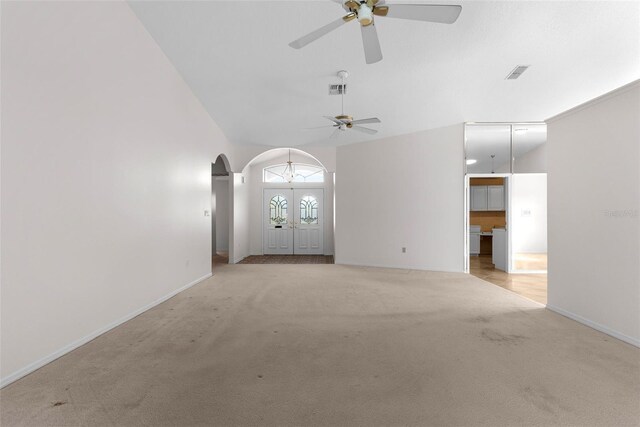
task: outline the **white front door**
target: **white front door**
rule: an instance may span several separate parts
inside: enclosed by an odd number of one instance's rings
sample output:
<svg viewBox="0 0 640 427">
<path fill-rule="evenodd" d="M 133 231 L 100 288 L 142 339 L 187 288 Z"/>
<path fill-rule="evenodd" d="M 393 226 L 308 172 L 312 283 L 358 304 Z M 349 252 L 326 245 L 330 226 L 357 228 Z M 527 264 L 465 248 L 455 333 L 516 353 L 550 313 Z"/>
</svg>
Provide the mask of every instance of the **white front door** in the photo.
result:
<svg viewBox="0 0 640 427">
<path fill-rule="evenodd" d="M 263 231 L 263 254 L 324 254 L 323 241 L 323 220 L 324 198 L 323 189 L 264 189 Z"/>
<path fill-rule="evenodd" d="M 320 255 L 324 253 L 323 246 L 323 212 L 324 206 L 323 189 L 296 189 L 294 192 L 295 214 L 294 221 L 294 254 L 316 254 Z"/>
<path fill-rule="evenodd" d="M 263 250 L 264 254 L 293 254 L 293 233 L 294 229 L 293 198 L 293 191 L 289 189 L 265 189 L 263 198 L 264 202 L 264 209 L 263 214 L 264 222 Z"/>
</svg>

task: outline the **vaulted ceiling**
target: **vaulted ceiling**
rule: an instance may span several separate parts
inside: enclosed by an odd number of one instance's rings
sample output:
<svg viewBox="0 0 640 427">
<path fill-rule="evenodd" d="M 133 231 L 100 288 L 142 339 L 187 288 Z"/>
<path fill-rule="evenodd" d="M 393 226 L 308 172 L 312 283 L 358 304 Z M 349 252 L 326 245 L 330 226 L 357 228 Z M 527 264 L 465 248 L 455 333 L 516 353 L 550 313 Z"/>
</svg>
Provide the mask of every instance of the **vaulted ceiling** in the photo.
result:
<svg viewBox="0 0 640 427">
<path fill-rule="evenodd" d="M 540 121 L 625 84 L 640 77 L 640 2 L 462 1 L 463 10 L 456 24 L 446 25 L 377 17 L 376 25 L 384 57 L 380 63 L 365 65 L 360 29 L 355 20 L 300 50 L 291 49 L 287 43 L 345 14 L 340 4 L 330 1 L 259 1 L 129 2 L 133 10 L 232 143 L 281 146 L 316 145 L 339 145 L 419 131 L 467 121 Z M 366 126 L 380 130 L 374 137 L 354 131 L 341 132 L 337 139 L 329 139 L 333 129 L 304 130 L 313 127 L 331 124 L 321 116 L 340 114 L 340 96 L 328 96 L 328 84 L 338 82 L 336 72 L 342 69 L 350 71 L 344 112 L 357 118 L 378 117 L 383 123 Z M 532 65 L 518 80 L 504 80 L 515 65 Z"/>
</svg>

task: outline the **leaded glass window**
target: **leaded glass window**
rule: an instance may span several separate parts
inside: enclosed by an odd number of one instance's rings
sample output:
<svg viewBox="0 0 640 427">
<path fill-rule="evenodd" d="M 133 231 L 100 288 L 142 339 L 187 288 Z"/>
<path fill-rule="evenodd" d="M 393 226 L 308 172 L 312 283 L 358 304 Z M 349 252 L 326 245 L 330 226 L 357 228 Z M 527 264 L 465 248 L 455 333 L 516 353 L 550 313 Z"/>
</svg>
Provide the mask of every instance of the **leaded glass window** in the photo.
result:
<svg viewBox="0 0 640 427">
<path fill-rule="evenodd" d="M 272 197 L 270 201 L 270 225 L 277 225 L 286 224 L 288 216 L 287 211 L 287 199 L 281 195 L 277 195 Z"/>
<path fill-rule="evenodd" d="M 324 168 L 317 166 L 298 163 L 293 163 L 292 165 L 294 178 L 292 182 L 296 182 L 319 183 L 324 182 Z M 287 164 L 280 164 L 267 167 L 263 169 L 263 182 L 274 183 L 284 183 L 289 182 L 286 177 L 287 173 L 286 172 Z"/>
<path fill-rule="evenodd" d="M 301 224 L 318 224 L 318 204 L 316 198 L 312 196 L 303 196 L 300 201 L 300 220 Z"/>
</svg>

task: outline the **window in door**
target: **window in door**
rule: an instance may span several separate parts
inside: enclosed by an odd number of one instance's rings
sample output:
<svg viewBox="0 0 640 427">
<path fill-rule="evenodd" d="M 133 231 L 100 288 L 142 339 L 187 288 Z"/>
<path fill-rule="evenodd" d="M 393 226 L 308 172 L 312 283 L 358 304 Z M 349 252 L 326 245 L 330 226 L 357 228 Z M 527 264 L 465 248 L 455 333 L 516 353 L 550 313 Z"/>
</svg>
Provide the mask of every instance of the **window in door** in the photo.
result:
<svg viewBox="0 0 640 427">
<path fill-rule="evenodd" d="M 271 198 L 270 203 L 270 224 L 274 225 L 278 225 L 285 224 L 288 218 L 287 209 L 287 199 L 282 195 L 276 195 Z"/>
<path fill-rule="evenodd" d="M 303 196 L 300 201 L 300 220 L 301 224 L 318 224 L 318 203 L 315 197 L 311 196 Z"/>
</svg>

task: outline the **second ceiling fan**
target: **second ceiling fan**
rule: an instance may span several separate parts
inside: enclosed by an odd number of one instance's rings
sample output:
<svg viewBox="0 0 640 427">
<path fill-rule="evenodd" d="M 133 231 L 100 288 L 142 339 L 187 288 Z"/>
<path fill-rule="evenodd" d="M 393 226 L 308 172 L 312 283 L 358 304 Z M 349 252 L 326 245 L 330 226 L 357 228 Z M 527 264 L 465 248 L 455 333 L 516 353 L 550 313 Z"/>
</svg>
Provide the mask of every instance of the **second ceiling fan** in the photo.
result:
<svg viewBox="0 0 640 427">
<path fill-rule="evenodd" d="M 293 48 L 299 49 L 347 23 L 355 19 L 360 22 L 365 55 L 366 64 L 376 63 L 382 59 L 382 54 L 374 22 L 374 16 L 396 18 L 450 24 L 455 22 L 460 14 L 462 7 L 457 5 L 411 4 L 385 4 L 385 0 L 348 0 L 342 5 L 348 14 L 288 44 Z"/>
<path fill-rule="evenodd" d="M 310 129 L 322 129 L 330 126 L 334 128 L 334 132 L 330 136 L 331 139 L 336 138 L 341 134 L 339 133 L 349 130 L 354 130 L 372 135 L 377 133 L 377 130 L 361 126 L 364 124 L 382 123 L 377 117 L 362 119 L 355 119 L 351 116 L 344 113 L 344 96 L 346 89 L 345 81 L 349 74 L 346 70 L 340 70 L 337 74 L 342 81 L 340 93 L 341 97 L 341 114 L 334 117 L 328 116 L 322 116 L 331 121 L 332 125 L 323 126 Z"/>
</svg>

